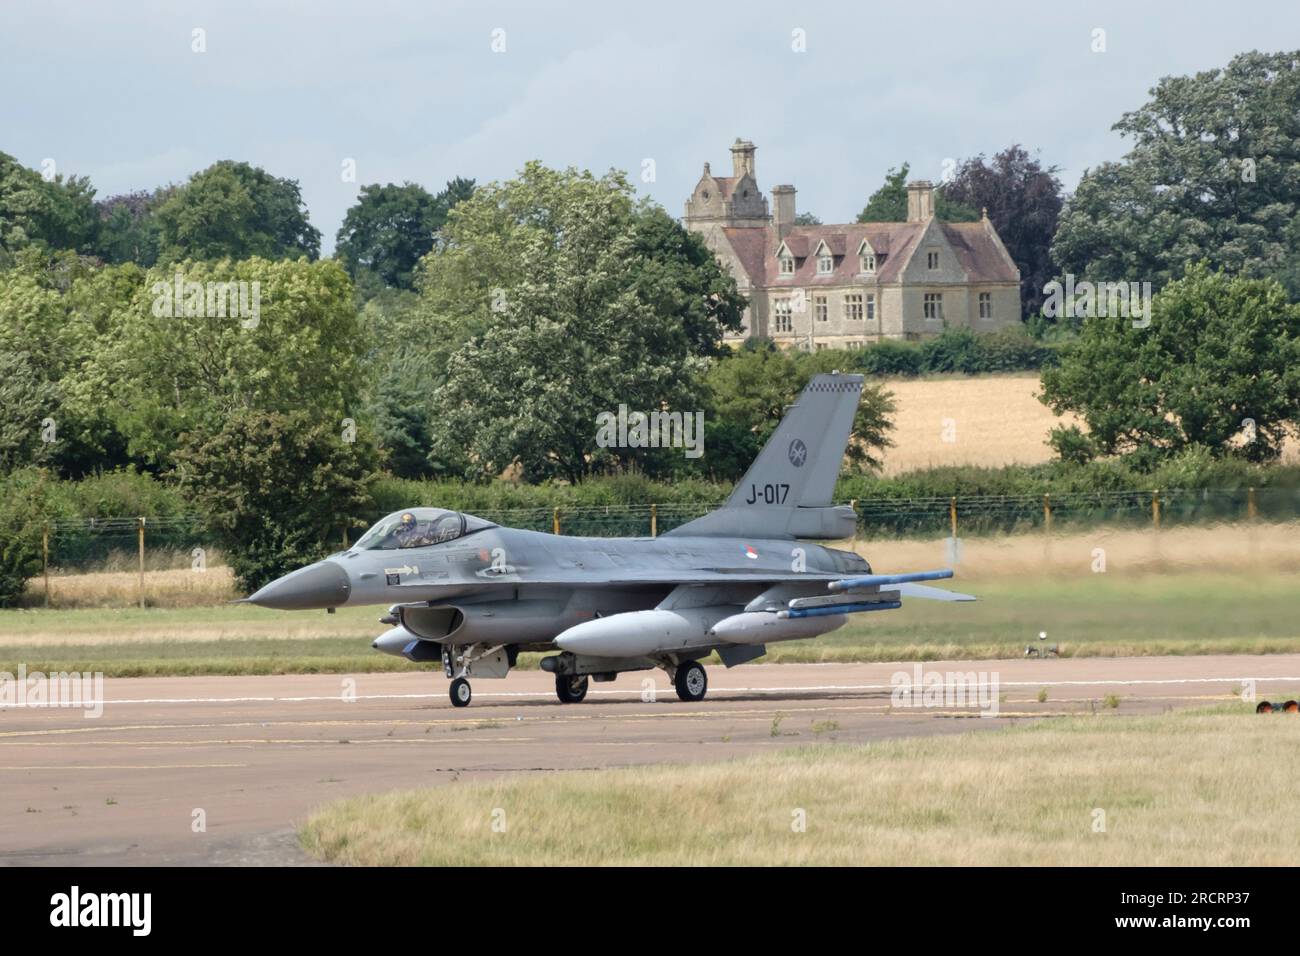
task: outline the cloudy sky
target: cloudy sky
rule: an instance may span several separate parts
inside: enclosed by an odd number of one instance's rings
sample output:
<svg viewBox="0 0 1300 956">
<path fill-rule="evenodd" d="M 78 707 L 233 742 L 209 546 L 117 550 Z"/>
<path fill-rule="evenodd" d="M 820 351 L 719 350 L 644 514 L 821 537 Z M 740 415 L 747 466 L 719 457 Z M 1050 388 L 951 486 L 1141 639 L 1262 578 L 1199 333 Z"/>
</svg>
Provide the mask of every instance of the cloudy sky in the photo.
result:
<svg viewBox="0 0 1300 956">
<path fill-rule="evenodd" d="M 639 188 L 678 215 L 706 159 L 717 172 L 730 172 L 729 146 L 738 135 L 756 142 L 759 185 L 796 184 L 799 207 L 828 221 L 851 221 L 891 166 L 910 160 L 915 175 L 940 179 L 944 162 L 1021 143 L 1056 165 L 1070 188 L 1085 168 L 1123 154 L 1126 145 L 1109 127 L 1125 111 L 1140 107 L 1157 78 L 1223 66 L 1237 51 L 1291 49 L 1300 44 L 1300 6 L 1292 0 L 1265 0 L 1237 6 L 1194 0 L 1175 2 L 999 3 L 767 2 L 763 0 L 613 3 L 550 3 L 225 0 L 221 2 L 0 1 L 0 148 L 33 168 L 52 158 L 58 172 L 90 175 L 101 197 L 181 180 L 220 158 L 246 160 L 299 182 L 326 251 L 360 184 L 410 180 L 435 190 L 456 174 L 485 181 L 507 177 L 530 158 L 558 166 L 629 170 Z M 347 159 L 356 160 L 357 182 L 340 175 Z M 654 162 L 654 182 L 641 181 L 646 159 Z M 1104 30 L 1105 52 L 1092 52 L 1098 29 Z M 193 51 L 199 29 L 207 51 Z"/>
</svg>

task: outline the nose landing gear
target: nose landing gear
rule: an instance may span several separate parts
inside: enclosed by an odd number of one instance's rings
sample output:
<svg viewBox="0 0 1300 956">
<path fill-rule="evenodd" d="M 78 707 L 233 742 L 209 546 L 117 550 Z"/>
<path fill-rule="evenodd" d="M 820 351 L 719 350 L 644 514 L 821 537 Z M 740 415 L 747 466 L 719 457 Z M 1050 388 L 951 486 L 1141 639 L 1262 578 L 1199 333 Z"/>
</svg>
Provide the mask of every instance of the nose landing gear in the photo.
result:
<svg viewBox="0 0 1300 956">
<path fill-rule="evenodd" d="M 504 678 L 516 661 L 518 650 L 515 646 L 476 644 L 460 646 L 443 645 L 442 660 L 446 676 L 452 679 L 449 688 L 449 696 L 453 707 L 466 707 L 471 703 L 472 693 L 469 681 L 470 676 L 489 678 Z"/>
</svg>

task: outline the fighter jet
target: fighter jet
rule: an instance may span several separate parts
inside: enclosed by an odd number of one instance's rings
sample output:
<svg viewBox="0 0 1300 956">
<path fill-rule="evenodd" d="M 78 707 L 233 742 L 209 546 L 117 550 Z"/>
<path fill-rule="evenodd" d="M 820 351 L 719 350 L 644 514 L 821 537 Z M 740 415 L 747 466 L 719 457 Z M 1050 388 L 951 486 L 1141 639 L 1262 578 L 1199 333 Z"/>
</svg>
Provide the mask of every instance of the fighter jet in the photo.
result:
<svg viewBox="0 0 1300 956">
<path fill-rule="evenodd" d="M 326 609 L 358 605 L 391 605 L 379 622 L 392 626 L 371 646 L 415 662 L 442 663 L 453 706 L 464 707 L 472 701 L 471 678 L 505 678 L 521 652 L 551 652 L 539 665 L 555 677 L 556 697 L 565 704 L 583 701 L 591 681 L 610 682 L 623 672 L 663 668 L 682 701 L 702 701 L 709 683 L 701 660 L 715 652 L 728 669 L 763 656 L 769 643 L 815 637 L 842 627 L 850 615 L 900 608 L 904 596 L 964 602 L 975 598 L 918 583 L 953 576 L 951 569 L 876 575 L 861 555 L 813 543 L 852 537 L 858 518 L 851 507 L 830 503 L 863 385 L 861 375 L 830 373 L 813 377 L 723 507 L 654 538 L 573 537 L 509 528 L 470 514 L 417 506 L 383 518 L 348 549 L 275 580 L 244 600 L 264 607 L 289 610 Z"/>
</svg>

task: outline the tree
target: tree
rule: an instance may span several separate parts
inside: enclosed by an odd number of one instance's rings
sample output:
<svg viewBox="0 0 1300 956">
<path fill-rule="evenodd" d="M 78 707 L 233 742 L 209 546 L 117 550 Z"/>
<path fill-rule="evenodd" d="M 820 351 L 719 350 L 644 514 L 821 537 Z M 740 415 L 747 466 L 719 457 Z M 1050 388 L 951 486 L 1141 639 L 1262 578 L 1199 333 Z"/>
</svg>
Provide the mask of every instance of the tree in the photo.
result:
<svg viewBox="0 0 1300 956">
<path fill-rule="evenodd" d="M 338 262 L 268 261 L 256 258 L 237 262 L 188 263 L 180 274 L 182 293 L 176 294 L 177 272 L 160 267 L 149 271 L 117 318 L 112 334 L 82 374 L 117 428 L 129 440 L 131 455 L 155 467 L 166 467 L 182 433 L 213 434 L 239 409 L 286 412 L 306 409 L 337 432 L 354 413 L 359 397 L 359 365 L 366 343 L 359 324 L 350 281 Z"/>
<path fill-rule="evenodd" d="M 145 268 L 153 266 L 158 260 L 161 238 L 161 227 L 155 215 L 157 207 L 170 196 L 175 188 L 166 188 L 151 193 L 140 191 L 110 197 L 96 203 L 100 219 L 100 229 L 95 251 L 104 261 L 113 264 L 133 262 Z"/>
<path fill-rule="evenodd" d="M 200 172 L 169 195 L 157 208 L 156 215 L 161 233 L 159 261 L 168 264 L 188 259 L 204 260 L 261 258 L 268 259 L 295 259 L 303 255 L 314 261 L 319 255 L 320 233 L 309 222 L 297 180 L 275 178 L 263 170 L 245 163 L 223 160 Z"/>
<path fill-rule="evenodd" d="M 1256 462 L 1277 458 L 1283 440 L 1300 418 L 1300 306 L 1289 303 L 1284 288 L 1274 280 L 1249 279 L 1212 271 L 1203 263 L 1188 267 L 1183 278 L 1171 282 L 1154 298 L 1149 328 L 1136 328 L 1129 317 L 1084 320 L 1078 340 L 1062 352 L 1060 367 L 1044 370 L 1042 400 L 1058 413 L 1070 411 L 1081 415 L 1089 430 L 1057 429 L 1052 442 L 1062 456 L 1079 460 L 1096 453 L 1113 454 L 1142 450 L 1146 456 L 1165 455 L 1198 445 L 1219 457 L 1232 451 Z"/>
<path fill-rule="evenodd" d="M 815 214 L 806 211 L 797 214 L 794 219 L 794 225 L 801 226 L 815 226 L 822 225 L 822 221 Z"/>
<path fill-rule="evenodd" d="M 642 299 L 660 316 L 685 332 L 689 351 L 695 355 L 719 355 L 730 349 L 723 342 L 722 333 L 742 331 L 746 301 L 709 247 L 697 233 L 687 230 L 661 207 L 649 205 L 636 209 L 634 216 L 634 261 L 633 282 Z"/>
<path fill-rule="evenodd" d="M 433 365 L 428 323 L 420 313 L 420 297 L 412 291 L 383 287 L 362 306 L 360 320 L 369 348 L 363 359 L 362 417 L 373 427 L 384 465 L 397 477 L 415 479 L 462 470 L 464 454 L 457 455 L 454 462 L 429 459 L 432 446 L 432 422 L 437 413 L 431 394 L 440 372 Z"/>
<path fill-rule="evenodd" d="M 907 184 L 910 167 L 905 161 L 899 169 L 891 168 L 887 174 L 885 184 L 870 196 L 867 204 L 857 218 L 858 223 L 873 222 L 906 222 L 908 217 Z M 978 212 L 948 198 L 943 189 L 935 191 L 935 217 L 941 221 L 956 222 L 979 220 Z"/>
<path fill-rule="evenodd" d="M 442 470 L 429 457 L 433 445 L 432 424 L 434 410 L 430 401 L 427 366 L 418 350 L 394 352 L 383 365 L 371 366 L 372 387 L 365 408 L 365 417 L 371 422 L 386 464 L 396 477 L 415 479 L 429 477 Z"/>
<path fill-rule="evenodd" d="M 1235 56 L 1226 67 L 1188 76 L 1162 78 L 1141 110 L 1125 114 L 1113 128 L 1134 142 L 1124 159 L 1086 171 L 1074 195 L 1067 201 L 1051 251 L 1061 271 L 1089 281 L 1150 281 L 1157 288 L 1182 274 L 1186 265 L 1199 261 L 1251 277 L 1299 275 L 1295 268 L 1300 242 L 1300 61 L 1300 52 L 1269 54 L 1251 52 Z"/>
<path fill-rule="evenodd" d="M 618 410 L 700 410 L 702 351 L 716 349 L 725 328 L 738 326 L 741 305 L 733 282 L 699 244 L 654 207 L 636 204 L 627 178 L 615 171 L 598 178 L 588 172 L 552 170 L 533 161 L 513 180 L 483 187 L 454 209 L 440 243 L 424 261 L 421 288 L 428 342 L 439 352 L 432 366 L 442 380 L 434 394 L 434 454 L 449 460 L 466 455 L 469 474 L 492 477 L 517 462 L 528 480 L 557 476 L 577 482 L 592 469 L 599 412 Z M 636 450 L 610 449 L 604 459 L 636 460 Z"/>
<path fill-rule="evenodd" d="M 55 386 L 43 377 L 27 354 L 0 350 L 0 475 L 24 465 L 46 464 L 53 449 L 43 433 L 42 423 L 52 418 L 58 407 L 59 399 Z"/>
<path fill-rule="evenodd" d="M 98 231 L 98 216 L 93 202 L 94 190 L 87 178 L 59 174 L 47 180 L 38 173 L 21 165 L 10 155 L 0 152 L 0 252 L 11 256 L 25 246 L 34 245 L 50 250 L 90 251 Z"/>
<path fill-rule="evenodd" d="M 407 182 L 402 185 L 370 185 L 362 188 L 358 202 L 349 209 L 337 236 L 336 252 L 355 281 L 360 282 L 363 272 L 369 272 L 385 286 L 406 289 L 413 289 L 415 269 L 421 258 L 432 249 L 436 235 L 445 223 L 451 208 L 474 193 L 474 181 L 456 177 L 435 197 L 421 186 Z"/>
<path fill-rule="evenodd" d="M 39 573 L 42 566 L 42 531 L 50 513 L 47 473 L 35 468 L 25 468 L 0 479 L 0 607 L 12 607 L 19 603 L 23 595 L 27 580 Z"/>
<path fill-rule="evenodd" d="M 1043 288 L 1055 274 L 1049 251 L 1063 203 L 1062 188 L 1055 166 L 1045 168 L 1020 145 L 1016 144 L 998 153 L 987 164 L 983 155 L 965 161 L 958 168 L 954 178 L 942 189 L 945 200 L 973 209 L 986 209 L 990 220 L 1012 259 L 1020 270 L 1022 317 L 1039 314 L 1043 300 Z"/>
<path fill-rule="evenodd" d="M 9 357 L 0 380 L 12 379 L 1 401 L 11 426 L 27 437 L 12 464 L 25 460 L 51 463 L 65 476 L 76 477 L 99 468 L 126 463 L 125 443 L 105 414 L 105 396 L 109 383 L 88 371 L 116 339 L 116 318 L 136 294 L 145 274 L 134 265 L 100 268 L 94 262 L 66 251 L 49 255 L 28 247 L 13 268 L 0 272 L 0 354 Z M 39 431 L 41 444 L 31 444 Z"/>
<path fill-rule="evenodd" d="M 42 210 L 46 201 L 39 174 L 21 165 L 14 157 L 0 152 L 0 249 L 10 254 L 30 243 L 40 240 Z"/>
<path fill-rule="evenodd" d="M 203 513 L 217 544 L 228 552 L 231 566 L 242 587 L 251 592 L 278 576 L 336 551 L 345 528 L 360 527 L 371 506 L 367 487 L 373 476 L 373 451 L 367 442 L 345 442 L 332 424 L 304 411 L 288 413 L 239 408 L 212 435 L 188 434 L 177 456 L 183 490 Z"/>
</svg>

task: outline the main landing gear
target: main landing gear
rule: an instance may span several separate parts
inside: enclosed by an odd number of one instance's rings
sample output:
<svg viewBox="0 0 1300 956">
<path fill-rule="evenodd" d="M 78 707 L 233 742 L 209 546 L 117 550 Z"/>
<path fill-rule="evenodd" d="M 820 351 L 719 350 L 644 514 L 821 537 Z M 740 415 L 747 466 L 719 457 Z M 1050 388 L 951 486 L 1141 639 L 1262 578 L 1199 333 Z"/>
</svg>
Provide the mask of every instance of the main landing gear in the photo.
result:
<svg viewBox="0 0 1300 956">
<path fill-rule="evenodd" d="M 463 677 L 458 677 L 451 682 L 449 689 L 450 700 L 453 706 L 458 707 L 463 707 L 468 706 L 471 701 L 472 695 L 472 690 L 469 681 Z"/>
<path fill-rule="evenodd" d="M 586 697 L 590 679 L 586 676 L 573 676 L 557 674 L 555 678 L 556 695 L 561 703 L 579 703 Z"/>
<path fill-rule="evenodd" d="M 676 691 L 680 700 L 687 702 L 697 702 L 703 700 L 707 692 L 708 683 L 705 669 L 696 661 L 690 661 L 676 668 L 676 672 L 673 678 Z"/>
</svg>

